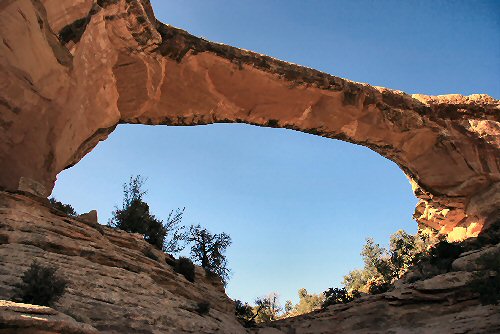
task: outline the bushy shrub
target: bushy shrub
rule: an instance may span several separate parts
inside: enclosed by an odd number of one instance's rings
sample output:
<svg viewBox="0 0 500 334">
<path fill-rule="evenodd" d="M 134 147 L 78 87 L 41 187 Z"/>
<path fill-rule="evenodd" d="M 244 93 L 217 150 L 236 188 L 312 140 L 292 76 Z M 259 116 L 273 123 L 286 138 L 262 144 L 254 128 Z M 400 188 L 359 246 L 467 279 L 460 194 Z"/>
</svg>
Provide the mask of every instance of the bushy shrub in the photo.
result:
<svg viewBox="0 0 500 334">
<path fill-rule="evenodd" d="M 24 303 L 37 305 L 50 306 L 62 296 L 67 285 L 67 281 L 56 274 L 57 269 L 53 267 L 44 266 L 34 261 L 31 265 L 29 269 L 24 272 L 21 278 L 21 283 L 15 285 L 15 299 Z"/>
<path fill-rule="evenodd" d="M 210 303 L 208 302 L 199 302 L 197 305 L 197 307 L 196 312 L 202 316 L 208 314 L 210 310 Z"/>
<path fill-rule="evenodd" d="M 359 292 L 355 289 L 351 294 L 344 288 L 330 288 L 323 293 L 325 298 L 324 303 L 323 301 L 322 307 L 325 308 L 331 305 L 340 304 L 345 304 L 351 301 L 360 296 Z"/>
<path fill-rule="evenodd" d="M 238 320 L 246 327 L 253 327 L 255 324 L 255 315 L 251 306 L 247 303 L 243 303 L 243 302 L 239 300 L 235 300 L 235 314 Z"/>
<path fill-rule="evenodd" d="M 446 241 L 442 241 L 433 246 L 430 251 L 430 263 L 436 266 L 441 269 L 450 270 L 452 262 L 459 257 L 463 250 L 462 246 L 460 244 Z"/>
<path fill-rule="evenodd" d="M 176 262 L 175 265 L 174 270 L 178 273 L 183 275 L 188 281 L 193 282 L 195 281 L 195 267 L 192 261 L 188 258 L 184 257 L 180 257 Z"/>
<path fill-rule="evenodd" d="M 369 285 L 368 290 L 369 293 L 372 294 L 378 294 L 386 292 L 393 287 L 392 284 L 385 282 L 381 282 L 383 283 Z"/>
<path fill-rule="evenodd" d="M 49 198 L 49 200 L 52 207 L 59 211 L 60 211 L 66 214 L 66 215 L 74 217 L 78 215 L 74 208 L 71 205 L 62 203 L 63 202 L 58 201 L 53 197 Z"/>
</svg>

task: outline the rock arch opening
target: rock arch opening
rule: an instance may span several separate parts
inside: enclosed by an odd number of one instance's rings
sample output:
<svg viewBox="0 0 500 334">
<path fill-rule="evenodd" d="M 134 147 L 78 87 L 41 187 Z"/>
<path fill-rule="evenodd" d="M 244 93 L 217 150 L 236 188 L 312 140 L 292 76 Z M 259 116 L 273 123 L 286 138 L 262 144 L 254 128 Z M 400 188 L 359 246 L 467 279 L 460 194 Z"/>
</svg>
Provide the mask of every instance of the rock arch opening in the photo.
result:
<svg viewBox="0 0 500 334">
<path fill-rule="evenodd" d="M 1 12 L 6 22 L 22 13 L 25 19 L 0 27 L 2 35 L 18 37 L 2 44 L 2 74 L 5 83 L 1 93 L 2 133 L 0 186 L 5 189 L 27 191 L 42 196 L 49 195 L 58 172 L 75 164 L 120 123 L 187 125 L 234 122 L 292 129 L 359 144 L 368 147 L 396 163 L 408 177 L 419 201 L 414 216 L 420 224 L 428 225 L 456 239 L 477 235 L 482 229 L 498 220 L 500 177 L 498 101 L 486 95 L 449 95 L 441 96 L 409 95 L 402 92 L 350 81 L 263 55 L 202 39 L 157 21 L 148 0 L 121 1 L 82 1 L 79 5 L 23 2 L 7 2 Z M 24 99 L 18 99 L 20 92 L 24 93 Z"/>
<path fill-rule="evenodd" d="M 0 5 L 0 175 L 2 229 L 0 239 L 0 257 L 6 268 L 0 284 L 1 299 L 9 299 L 21 272 L 32 258 L 51 263 L 72 277 L 72 288 L 61 304 L 64 312 L 85 323 L 84 329 L 125 332 L 138 329 L 143 332 L 157 331 L 247 333 L 234 317 L 234 305 L 227 297 L 220 282 L 210 281 L 202 269 L 197 267 L 200 280 L 194 284 L 176 273 L 168 255 L 158 250 L 153 255 L 151 246 L 140 236 L 98 226 L 92 222 L 62 216 L 49 207 L 44 198 L 52 191 L 57 174 L 77 163 L 120 124 L 143 124 L 192 125 L 218 123 L 244 123 L 276 128 L 286 128 L 363 145 L 395 162 L 409 178 L 418 201 L 414 216 L 420 224 L 436 228 L 453 240 L 475 235 L 500 222 L 500 133 L 499 101 L 484 94 L 431 96 L 406 94 L 400 91 L 358 83 L 252 52 L 204 40 L 157 21 L 148 0 L 90 0 L 68 1 L 38 0 L 3 0 Z M 323 312 L 302 322 L 277 324 L 278 331 L 287 332 L 304 329 L 312 333 L 345 326 L 349 329 L 364 330 L 376 321 L 376 331 L 432 329 L 493 332 L 498 326 L 498 309 L 490 306 L 479 306 L 479 300 L 468 293 L 467 282 L 477 272 L 477 255 L 488 253 L 498 240 L 498 231 L 492 229 L 481 238 L 464 242 L 470 250 L 461 254 L 451 272 L 401 286 L 388 299 L 383 296 L 374 303 L 372 297 L 345 311 Z M 26 318 L 17 306 L 0 305 L 8 314 L 17 313 L 16 319 Z M 214 307 L 202 317 L 196 309 L 208 301 Z M 490 281 L 492 267 L 483 267 L 482 274 Z M 36 322 L 35 327 L 47 329 L 51 324 Z"/>
<path fill-rule="evenodd" d="M 378 243 L 386 244 L 389 235 L 402 228 L 411 233 L 416 232 L 416 224 L 408 215 L 416 201 L 406 178 L 394 164 L 364 147 L 289 130 L 264 128 L 239 124 L 219 124 L 207 126 L 187 127 L 159 127 L 120 125 L 107 141 L 100 144 L 77 165 L 59 174 L 53 194 L 56 198 L 72 205 L 81 213 L 97 208 L 100 224 L 106 224 L 115 205 L 120 206 L 122 195 L 121 185 L 133 174 L 138 173 L 148 178 L 146 186 L 150 193 L 144 198 L 157 218 L 164 219 L 172 208 L 186 207 L 183 224 L 201 224 L 212 232 L 227 232 L 234 239 L 228 254 L 229 265 L 234 273 L 227 290 L 230 297 L 250 301 L 273 290 L 280 291 L 283 303 L 286 299 L 297 300 L 297 289 L 305 287 L 311 292 L 320 293 L 331 286 L 340 285 L 343 275 L 362 264 L 359 254 L 366 237 L 373 236 Z"/>
</svg>

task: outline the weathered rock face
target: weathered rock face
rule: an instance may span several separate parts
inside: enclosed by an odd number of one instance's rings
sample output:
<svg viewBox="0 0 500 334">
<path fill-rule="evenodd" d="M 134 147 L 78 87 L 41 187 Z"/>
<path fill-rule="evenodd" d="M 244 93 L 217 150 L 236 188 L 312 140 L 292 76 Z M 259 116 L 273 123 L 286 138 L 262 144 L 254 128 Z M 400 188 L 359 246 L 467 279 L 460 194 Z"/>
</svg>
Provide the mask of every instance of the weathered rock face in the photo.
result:
<svg viewBox="0 0 500 334">
<path fill-rule="evenodd" d="M 246 332 L 235 318 L 233 302 L 225 295 L 222 283 L 206 277 L 205 271 L 197 266 L 195 282 L 191 283 L 172 269 L 170 256 L 153 248 L 139 235 L 132 234 L 60 215 L 52 209 L 37 201 L 24 196 L 0 192 L 0 299 L 10 300 L 13 296 L 15 284 L 20 282 L 20 277 L 33 261 L 58 268 L 58 273 L 69 281 L 66 292 L 53 308 L 79 321 L 80 326 L 70 318 L 48 312 L 46 308 L 38 309 L 46 314 L 37 316 L 48 318 L 46 327 L 25 317 L 22 323 L 14 315 L 7 317 L 0 302 L 0 334 L 7 325 L 19 328 L 36 328 L 59 333 L 74 333 L 70 331 L 56 331 L 61 322 L 70 328 L 87 328 L 89 333 L 92 328 L 103 333 L 221 333 L 234 334 Z M 209 313 L 202 316 L 196 312 L 199 302 L 210 302 Z"/>
<path fill-rule="evenodd" d="M 459 333 L 498 333 L 500 329 L 500 307 L 494 305 L 482 306 L 468 300 L 461 300 L 460 289 L 469 276 L 461 273 L 457 275 L 449 275 L 437 278 L 443 280 L 443 286 L 437 286 L 435 291 L 431 282 L 428 288 L 418 287 L 409 288 L 403 291 L 404 295 L 393 295 L 389 294 L 368 296 L 345 305 L 336 305 L 325 311 L 318 311 L 305 315 L 274 322 L 271 327 L 255 329 L 249 332 L 256 334 L 324 334 L 365 333 L 375 334 L 392 333 L 434 333 L 438 334 Z"/>
<path fill-rule="evenodd" d="M 0 333 L 51 334 L 65 333 L 66 334 L 97 334 L 98 330 L 87 324 L 83 324 L 76 321 L 72 318 L 51 308 L 35 305 L 17 303 L 9 301 L 0 300 Z"/>
<path fill-rule="evenodd" d="M 76 163 L 120 123 L 191 125 L 221 122 L 240 122 L 264 126 L 288 128 L 364 145 L 397 163 L 409 178 L 419 202 L 414 215 L 420 223 L 438 229 L 456 239 L 477 234 L 483 227 L 499 220 L 500 195 L 500 102 L 486 95 L 455 95 L 437 96 L 409 95 L 402 92 L 350 81 L 266 56 L 201 39 L 157 21 L 148 0 L 4 0 L 0 5 L 0 76 L 0 157 L 1 161 L 0 186 L 10 190 L 27 190 L 42 196 L 49 195 L 58 172 Z"/>
<path fill-rule="evenodd" d="M 496 235 L 493 243 L 477 247 L 477 240 L 470 251 L 464 252 L 446 269 L 433 267 L 427 272 L 418 266 L 412 268 L 403 278 L 395 282 L 394 290 L 378 295 L 367 295 L 349 303 L 330 306 L 325 310 L 320 310 L 304 315 L 276 321 L 266 327 L 249 330 L 254 334 L 331 334 L 354 333 L 444 333 L 500 333 L 500 305 L 483 305 L 478 302 L 476 290 L 470 288 L 481 274 L 496 276 L 500 274 L 499 262 L 484 262 L 485 257 L 500 258 L 499 234 Z M 495 291 L 483 289 L 490 295 Z M 489 277 L 480 282 L 484 285 Z"/>
<path fill-rule="evenodd" d="M 477 273 L 500 274 L 500 267 L 487 267 L 479 260 L 486 255 L 500 257 L 500 228 L 493 237 L 489 234 L 469 241 L 478 243 L 443 269 L 422 267 L 411 272 L 395 284 L 395 290 L 382 294 L 363 297 L 345 305 L 334 305 L 325 310 L 275 322 L 260 328 L 244 329 L 235 318 L 233 304 L 225 294 L 221 284 L 206 277 L 204 271 L 197 267 L 195 282 L 190 283 L 167 263 L 173 261 L 169 256 L 151 247 L 141 236 L 111 229 L 91 222 L 64 216 L 40 201 L 18 194 L 0 192 L 0 333 L 48 333 L 136 333 L 140 334 L 153 333 L 229 333 L 278 334 L 367 333 L 500 333 L 500 305 L 481 306 L 476 292 L 470 289 L 470 283 Z M 45 265 L 57 267 L 58 273 L 69 281 L 66 292 L 53 308 L 16 304 L 6 301 L 12 298 L 15 284 L 20 282 L 22 274 L 34 260 Z M 197 304 L 202 301 L 211 303 L 209 313 L 202 316 L 196 312 Z"/>
</svg>

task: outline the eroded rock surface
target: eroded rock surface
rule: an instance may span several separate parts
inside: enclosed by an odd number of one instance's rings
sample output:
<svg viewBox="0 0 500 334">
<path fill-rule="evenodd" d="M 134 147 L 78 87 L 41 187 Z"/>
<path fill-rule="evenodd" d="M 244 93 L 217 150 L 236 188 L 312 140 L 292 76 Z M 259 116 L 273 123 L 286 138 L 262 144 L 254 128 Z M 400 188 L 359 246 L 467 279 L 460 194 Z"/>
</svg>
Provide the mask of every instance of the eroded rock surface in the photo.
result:
<svg viewBox="0 0 500 334">
<path fill-rule="evenodd" d="M 500 275 L 499 262 L 486 264 L 478 259 L 487 256 L 500 257 L 500 243 L 487 245 L 461 254 L 459 258 L 453 261 L 451 268 L 440 270 L 445 272 L 438 274 L 432 274 L 436 267 L 425 273 L 428 277 L 421 277 L 420 269 L 415 267 L 404 277 L 396 282 L 394 290 L 378 295 L 367 295 L 347 304 L 329 306 L 326 310 L 320 310 L 304 315 L 276 321 L 265 327 L 249 330 L 253 334 L 297 334 L 390 333 L 456 333 L 485 334 L 500 332 L 500 305 L 482 305 L 478 300 L 478 292 L 472 288 L 480 275 Z M 484 285 L 488 278 L 479 282 Z M 491 291 L 483 293 L 495 293 Z"/>
<path fill-rule="evenodd" d="M 148 0 L 4 0 L 0 5 L 0 150 L 0 187 L 11 190 L 27 190 L 42 196 L 49 195 L 58 172 L 75 164 L 120 123 L 191 125 L 221 122 L 239 122 L 263 126 L 289 128 L 326 137 L 339 139 L 366 146 L 397 163 L 409 178 L 419 202 L 414 215 L 418 222 L 440 230 L 454 239 L 477 235 L 483 228 L 499 220 L 500 195 L 500 144 L 499 101 L 485 95 L 451 95 L 439 96 L 409 95 L 402 92 L 350 81 L 263 55 L 204 40 L 157 21 Z"/>
<path fill-rule="evenodd" d="M 109 333 L 174 333 L 281 334 L 378 333 L 500 333 L 500 305 L 481 305 L 476 292 L 469 286 L 479 273 L 500 274 L 500 267 L 486 266 L 479 258 L 500 256 L 500 228 L 493 234 L 477 239 L 473 238 L 460 256 L 441 268 L 423 266 L 415 269 L 395 284 L 395 288 L 387 293 L 362 297 L 348 304 L 331 306 L 327 310 L 278 321 L 256 329 L 244 329 L 235 318 L 233 304 L 225 294 L 222 284 L 207 277 L 204 271 L 197 267 L 195 282 L 191 283 L 172 269 L 172 257 L 153 248 L 139 235 L 119 231 L 78 218 L 67 217 L 38 200 L 18 194 L 0 192 L 0 300 L 8 300 L 13 297 L 15 284 L 20 282 L 22 274 L 35 259 L 41 264 L 58 267 L 58 274 L 69 280 L 67 291 L 52 309 L 34 306 L 21 306 L 0 301 L 0 334 L 5 329 L 26 328 L 45 330 L 49 333 Z M 210 302 L 209 314 L 201 315 L 196 311 L 198 302 Z"/>
<path fill-rule="evenodd" d="M 207 277 L 201 268 L 197 267 L 195 283 L 189 282 L 170 265 L 173 258 L 147 244 L 141 235 L 131 234 L 62 215 L 38 201 L 24 196 L 0 192 L 0 299 L 9 300 L 14 296 L 14 285 L 20 282 L 21 276 L 34 260 L 44 265 L 58 267 L 58 274 L 69 280 L 66 292 L 54 307 L 58 311 L 94 328 L 103 333 L 218 333 L 237 334 L 246 332 L 234 317 L 234 304 L 225 294 L 221 283 Z M 210 302 L 209 314 L 203 316 L 197 313 L 198 302 Z M 0 316 L 0 334 L 2 326 L 7 318 Z M 49 333 L 54 327 L 48 321 L 46 329 Z M 0 303 L 0 313 L 4 312 Z"/>
<path fill-rule="evenodd" d="M 87 324 L 83 324 L 76 321 L 72 318 L 51 308 L 42 306 L 18 303 L 4 300 L 0 300 L 0 333 L 37 334 L 57 334 L 61 333 L 68 334 L 98 334 L 98 330 Z"/>
<path fill-rule="evenodd" d="M 381 295 L 369 296 L 348 304 L 331 307 L 326 311 L 318 311 L 305 315 L 274 322 L 270 327 L 256 329 L 249 331 L 253 334 L 319 334 L 368 333 L 378 334 L 389 333 L 434 333 L 439 334 L 460 333 L 483 334 L 500 332 L 500 307 L 492 305 L 486 306 L 478 305 L 474 302 L 450 300 L 446 298 L 445 293 L 435 292 L 428 293 L 424 292 L 420 293 L 421 299 L 413 296 L 400 299 L 396 298 L 392 299 L 390 295 Z"/>
</svg>

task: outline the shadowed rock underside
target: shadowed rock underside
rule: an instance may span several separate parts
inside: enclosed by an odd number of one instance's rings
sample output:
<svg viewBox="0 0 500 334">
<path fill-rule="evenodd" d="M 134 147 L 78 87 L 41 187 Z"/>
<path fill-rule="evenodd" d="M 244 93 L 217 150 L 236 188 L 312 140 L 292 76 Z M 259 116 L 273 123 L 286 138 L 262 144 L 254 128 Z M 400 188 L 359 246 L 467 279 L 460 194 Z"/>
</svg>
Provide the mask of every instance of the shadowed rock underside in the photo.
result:
<svg viewBox="0 0 500 334">
<path fill-rule="evenodd" d="M 148 0 L 5 0 L 0 5 L 0 74 L 2 78 L 0 85 L 0 187 L 7 190 L 23 190 L 42 196 L 49 195 L 59 172 L 74 165 L 121 123 L 184 125 L 237 122 L 262 126 L 287 128 L 366 146 L 398 164 L 411 182 L 414 193 L 419 199 L 414 216 L 419 223 L 439 230 L 453 240 L 476 235 L 483 229 L 500 220 L 500 144 L 499 101 L 485 95 L 449 95 L 441 96 L 409 95 L 399 91 L 354 82 L 249 51 L 207 41 L 156 20 Z"/>
</svg>

